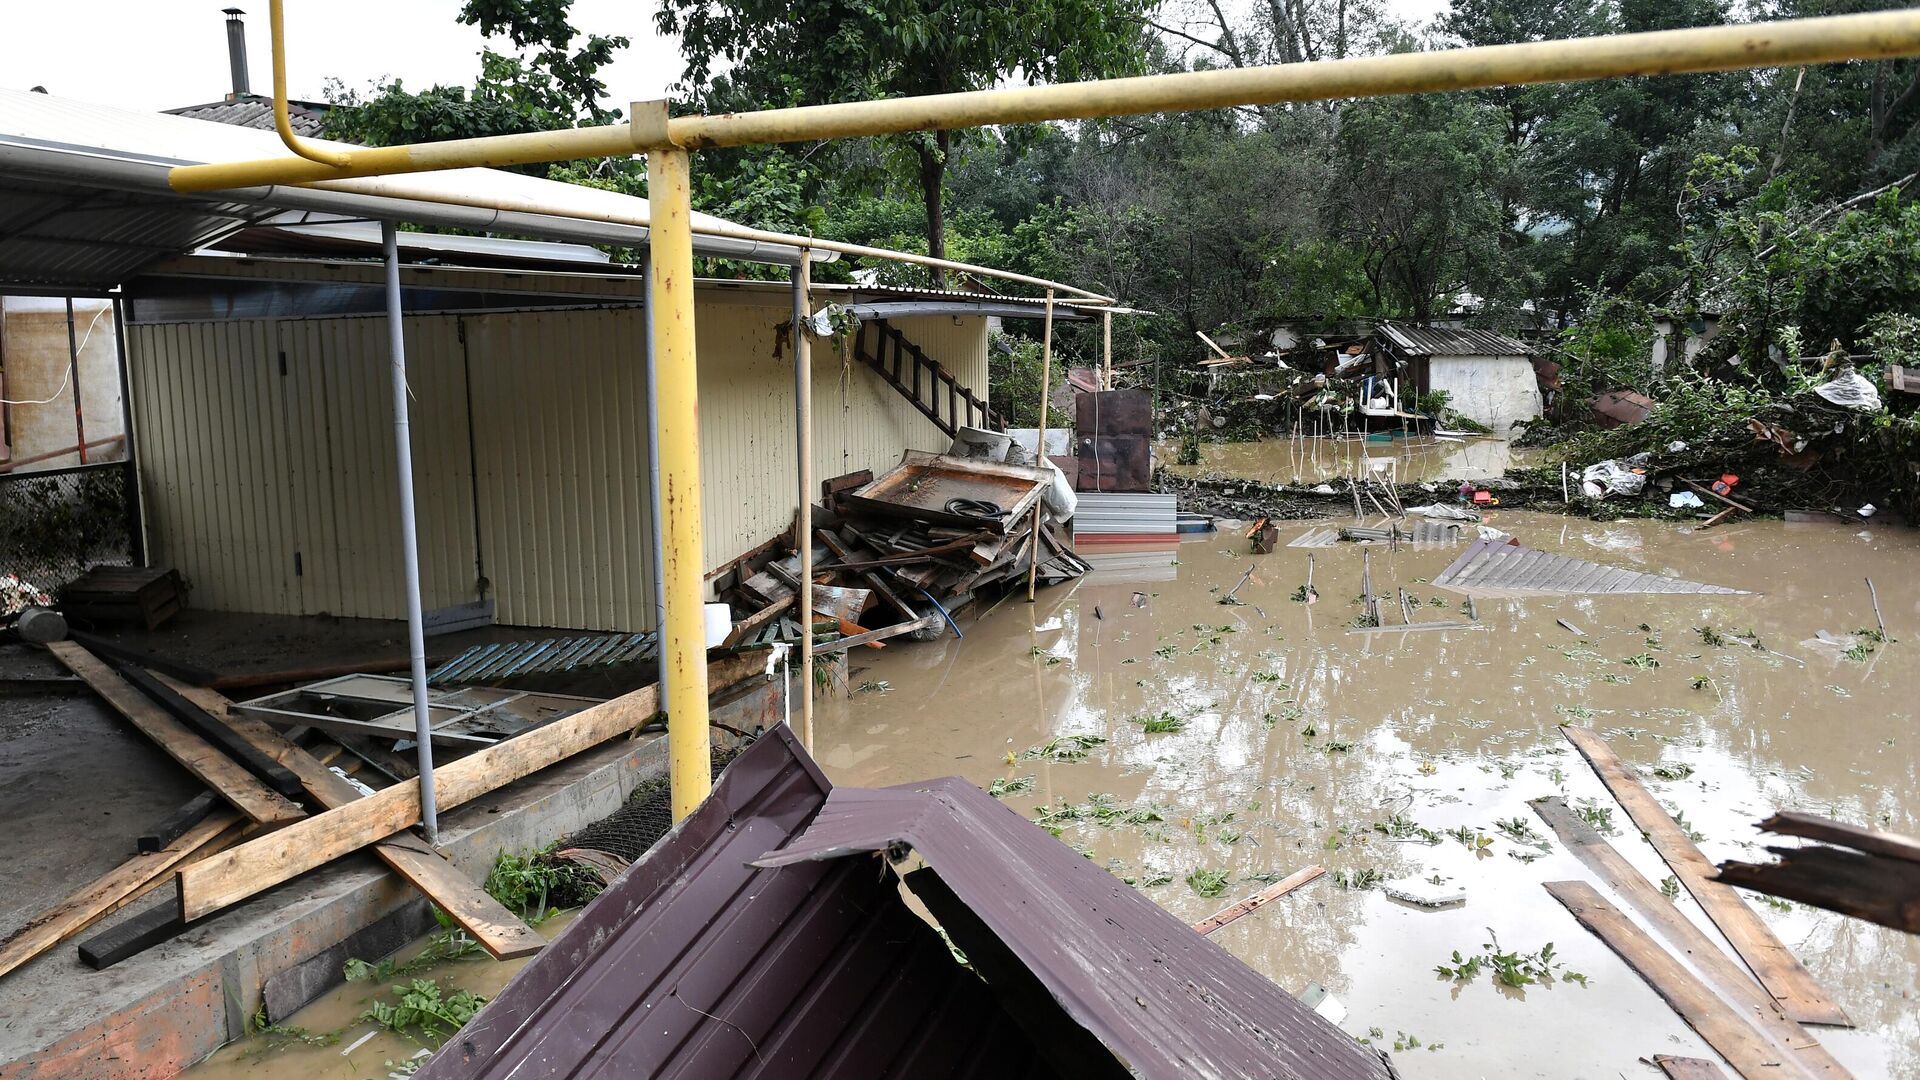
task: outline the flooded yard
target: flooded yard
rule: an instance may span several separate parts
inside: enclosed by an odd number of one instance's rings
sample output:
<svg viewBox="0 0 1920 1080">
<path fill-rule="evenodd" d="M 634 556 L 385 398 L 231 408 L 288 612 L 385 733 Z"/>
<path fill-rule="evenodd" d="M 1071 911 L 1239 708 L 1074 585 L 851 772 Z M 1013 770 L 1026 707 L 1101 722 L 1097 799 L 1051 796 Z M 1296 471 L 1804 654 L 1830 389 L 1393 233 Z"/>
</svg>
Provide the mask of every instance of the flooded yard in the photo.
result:
<svg viewBox="0 0 1920 1080">
<path fill-rule="evenodd" d="M 1396 431 L 1391 441 L 1369 442 L 1365 437 L 1339 438 L 1319 437 L 1281 438 L 1237 442 L 1213 441 L 1201 443 L 1201 462 L 1198 466 L 1170 464 L 1178 460 L 1179 447 L 1169 442 L 1155 447 L 1155 461 L 1177 476 L 1216 474 L 1271 484 L 1312 484 L 1367 473 L 1386 483 L 1412 483 L 1440 480 L 1483 480 L 1501 476 L 1508 469 L 1540 464 L 1545 459 L 1543 450 L 1514 448 L 1506 441 L 1494 438 L 1438 436 L 1401 437 Z"/>
<path fill-rule="evenodd" d="M 1315 552 L 1317 605 L 1291 600 L 1306 575 L 1305 551 L 1247 556 L 1244 543 L 1218 534 L 1182 545 L 1171 570 L 1111 568 L 1028 603 L 1013 595 L 964 627 L 966 639 L 859 652 L 850 701 L 822 706 L 816 752 L 835 781 L 877 786 L 954 773 L 991 788 L 1187 921 L 1196 921 L 1281 875 L 1318 862 L 1330 875 L 1220 931 L 1222 944 L 1291 991 L 1320 983 L 1348 1008 L 1342 1027 L 1391 1048 L 1405 1077 L 1651 1077 L 1643 1056 L 1714 1056 L 1652 990 L 1540 888 L 1542 882 L 1592 877 L 1531 812 L 1526 800 L 1559 794 L 1586 813 L 1654 884 L 1670 874 L 1558 729 L 1565 722 L 1597 729 L 1694 832 L 1709 859 L 1765 857 L 1752 823 L 1777 808 L 1795 808 L 1908 833 L 1920 831 L 1914 699 L 1920 694 L 1920 585 L 1909 574 L 1920 540 L 1904 529 L 1755 522 L 1700 534 L 1667 522 L 1601 523 L 1498 512 L 1488 522 L 1543 550 L 1753 591 L 1738 596 L 1610 595 L 1478 600 L 1479 631 L 1354 634 L 1363 554 L 1351 544 Z M 1919 939 L 1800 905 L 1773 906 L 1750 894 L 1752 904 L 1858 1025 L 1814 1031 L 1858 1077 L 1920 1076 Z M 1460 549 L 1380 546 L 1371 553 L 1376 592 L 1405 587 L 1423 607 L 1416 620 L 1464 619 L 1460 596 L 1428 584 Z M 1507 989 L 1485 972 L 1461 982 L 1434 971 L 1495 941 L 1502 952 L 1536 953 L 1549 943 L 1564 966 L 1553 980 Z M 1874 577 L 1895 643 L 1854 659 L 1806 639 L 1875 625 L 1863 577 Z M 1388 897 L 1378 880 L 1465 891 L 1465 904 L 1434 911 Z M 1253 566 L 1236 606 L 1217 602 Z M 1683 890 L 1679 907 L 1713 932 Z M 1093 736 L 1078 761 L 1068 736 Z M 1739 642 L 1754 634 L 1772 653 Z"/>
<path fill-rule="evenodd" d="M 1601 524 L 1546 515 L 1494 513 L 1489 522 L 1541 550 L 1752 591 L 1750 595 L 1618 595 L 1476 600 L 1480 630 L 1356 634 L 1363 552 L 1350 543 L 1315 551 L 1317 604 L 1294 599 L 1306 575 L 1306 551 L 1247 556 L 1244 541 L 1209 534 L 1164 557 L 1118 554 L 1079 584 L 1044 592 L 1033 606 L 1016 592 L 963 625 L 966 639 L 858 651 L 849 699 L 821 705 L 816 754 L 836 782 L 878 786 L 956 773 L 992 791 L 1190 923 L 1305 865 L 1323 864 L 1328 875 L 1220 930 L 1220 943 L 1290 991 L 1321 985 L 1344 1007 L 1343 1029 L 1391 1050 L 1403 1077 L 1650 1078 L 1652 1054 L 1715 1056 L 1654 992 L 1540 887 L 1544 882 L 1593 876 L 1553 838 L 1526 801 L 1561 794 L 1655 884 L 1670 874 L 1559 730 L 1563 722 L 1592 727 L 1610 742 L 1716 860 L 1764 855 L 1752 823 L 1777 808 L 1795 808 L 1904 832 L 1920 832 L 1913 701 L 1920 692 L 1920 584 L 1902 572 L 1920 553 L 1920 536 L 1902 529 L 1755 522 L 1703 534 L 1659 521 Z M 1858 1026 L 1814 1032 L 1862 1080 L 1920 1075 L 1920 940 L 1830 913 L 1748 899 Z M 521 965 L 472 956 L 383 981 L 350 983 L 260 1035 L 226 1048 L 189 1074 L 201 1080 L 292 1076 L 349 1080 L 404 1075 L 423 1045 L 362 1017 L 410 977 L 491 997 Z M 1430 584 L 1461 548 L 1370 547 L 1376 592 L 1413 594 L 1417 621 L 1467 620 L 1461 595 Z M 1502 953 L 1551 957 L 1552 977 L 1504 987 L 1487 968 L 1464 980 L 1435 971 L 1496 944 Z M 1808 639 L 1874 625 L 1864 577 L 1873 576 L 1895 642 L 1852 657 Z M 1465 903 L 1433 910 L 1390 896 L 1385 886 L 1465 894 Z M 1683 889 L 1679 909 L 1714 933 Z M 1254 567 L 1231 606 L 1218 601 Z"/>
</svg>

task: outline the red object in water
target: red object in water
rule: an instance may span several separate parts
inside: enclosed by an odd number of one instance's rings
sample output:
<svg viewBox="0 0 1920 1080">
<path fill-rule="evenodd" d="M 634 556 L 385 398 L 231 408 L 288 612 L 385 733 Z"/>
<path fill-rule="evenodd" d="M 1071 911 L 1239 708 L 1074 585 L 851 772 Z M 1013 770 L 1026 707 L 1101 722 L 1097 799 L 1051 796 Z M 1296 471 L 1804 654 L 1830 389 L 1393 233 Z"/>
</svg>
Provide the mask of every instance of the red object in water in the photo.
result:
<svg viewBox="0 0 1920 1080">
<path fill-rule="evenodd" d="M 1714 492 L 1721 495 L 1728 495 L 1738 483 L 1740 478 L 1734 474 L 1723 474 L 1719 479 L 1710 485 Z"/>
<path fill-rule="evenodd" d="M 1477 505 L 1485 505 L 1491 503 L 1493 499 L 1492 493 L 1487 490 L 1476 490 L 1472 497 L 1473 503 Z"/>
</svg>

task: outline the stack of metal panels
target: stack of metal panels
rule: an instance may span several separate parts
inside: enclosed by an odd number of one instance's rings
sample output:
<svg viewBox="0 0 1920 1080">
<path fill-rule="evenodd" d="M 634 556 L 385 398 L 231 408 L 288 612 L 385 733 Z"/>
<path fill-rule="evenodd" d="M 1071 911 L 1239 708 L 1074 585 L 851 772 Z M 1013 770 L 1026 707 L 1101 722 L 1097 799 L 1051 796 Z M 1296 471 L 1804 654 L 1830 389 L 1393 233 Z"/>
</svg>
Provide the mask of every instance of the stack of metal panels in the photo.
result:
<svg viewBox="0 0 1920 1080">
<path fill-rule="evenodd" d="M 1172 494 L 1079 492 L 1077 496 L 1077 506 L 1072 524 L 1076 540 L 1087 537 L 1102 540 L 1139 539 L 1146 540 L 1169 539 L 1176 537 L 1177 497 Z"/>
</svg>

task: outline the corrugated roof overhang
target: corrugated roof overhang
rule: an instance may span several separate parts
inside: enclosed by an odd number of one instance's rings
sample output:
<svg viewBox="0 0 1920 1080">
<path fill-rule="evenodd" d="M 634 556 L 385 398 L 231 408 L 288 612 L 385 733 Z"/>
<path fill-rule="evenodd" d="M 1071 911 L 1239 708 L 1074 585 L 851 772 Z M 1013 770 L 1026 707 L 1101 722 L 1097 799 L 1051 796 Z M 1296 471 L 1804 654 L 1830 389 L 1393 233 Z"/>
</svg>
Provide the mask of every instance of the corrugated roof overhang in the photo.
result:
<svg viewBox="0 0 1920 1080">
<path fill-rule="evenodd" d="M 0 89 L 0 284 L 14 289 L 110 289 L 160 258 L 185 253 L 288 210 L 321 211 L 345 220 L 385 220 L 575 242 L 637 246 L 647 241 L 647 228 L 606 220 L 644 208 L 646 200 L 494 170 L 473 169 L 372 183 L 341 181 L 325 186 L 252 188 L 208 196 L 173 192 L 166 177 L 174 165 L 259 157 L 282 152 L 274 134 L 159 113 L 146 113 Z M 799 247 L 695 235 L 695 253 L 703 256 L 792 266 L 799 259 Z M 504 205 L 560 206 L 568 215 L 477 208 L 432 200 L 446 191 L 484 194 Z"/>
</svg>

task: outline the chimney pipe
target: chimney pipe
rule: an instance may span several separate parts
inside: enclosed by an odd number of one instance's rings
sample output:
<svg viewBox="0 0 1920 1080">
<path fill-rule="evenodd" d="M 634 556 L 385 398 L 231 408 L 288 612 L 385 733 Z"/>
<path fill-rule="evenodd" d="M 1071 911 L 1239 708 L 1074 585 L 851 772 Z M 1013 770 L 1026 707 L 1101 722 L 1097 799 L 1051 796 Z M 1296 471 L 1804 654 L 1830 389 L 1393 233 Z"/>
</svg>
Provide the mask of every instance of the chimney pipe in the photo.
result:
<svg viewBox="0 0 1920 1080">
<path fill-rule="evenodd" d="M 225 8 L 224 13 L 228 16 L 226 24 L 232 88 L 229 99 L 234 100 L 249 95 L 250 91 L 243 10 L 238 8 Z"/>
</svg>

